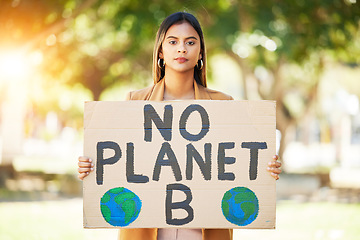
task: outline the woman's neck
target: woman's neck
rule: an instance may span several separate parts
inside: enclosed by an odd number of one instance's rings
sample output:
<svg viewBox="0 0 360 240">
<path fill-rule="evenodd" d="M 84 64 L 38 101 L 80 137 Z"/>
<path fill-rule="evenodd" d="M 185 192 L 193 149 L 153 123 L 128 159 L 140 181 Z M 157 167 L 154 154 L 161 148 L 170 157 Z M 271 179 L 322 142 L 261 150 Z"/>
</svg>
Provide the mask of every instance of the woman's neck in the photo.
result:
<svg viewBox="0 0 360 240">
<path fill-rule="evenodd" d="M 178 73 L 165 72 L 165 87 L 164 98 L 165 100 L 184 99 L 194 99 L 194 72 Z"/>
</svg>

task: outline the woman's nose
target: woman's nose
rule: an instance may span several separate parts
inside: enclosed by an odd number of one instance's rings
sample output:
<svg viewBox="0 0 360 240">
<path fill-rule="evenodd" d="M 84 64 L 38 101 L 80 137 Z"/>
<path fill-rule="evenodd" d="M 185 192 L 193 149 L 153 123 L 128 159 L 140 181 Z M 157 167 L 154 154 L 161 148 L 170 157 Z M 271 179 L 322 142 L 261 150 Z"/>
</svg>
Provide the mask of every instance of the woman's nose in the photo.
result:
<svg viewBox="0 0 360 240">
<path fill-rule="evenodd" d="M 185 47 L 184 48 L 183 44 L 181 44 L 178 49 L 178 53 L 186 53 L 187 51 Z"/>
</svg>

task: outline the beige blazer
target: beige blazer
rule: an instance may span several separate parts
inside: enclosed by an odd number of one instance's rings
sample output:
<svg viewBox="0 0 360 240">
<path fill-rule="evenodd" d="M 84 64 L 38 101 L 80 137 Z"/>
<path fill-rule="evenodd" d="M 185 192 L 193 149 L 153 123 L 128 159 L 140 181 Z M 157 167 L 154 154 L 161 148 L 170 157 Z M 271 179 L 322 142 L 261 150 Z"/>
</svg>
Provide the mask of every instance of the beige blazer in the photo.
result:
<svg viewBox="0 0 360 240">
<path fill-rule="evenodd" d="M 140 100 L 159 101 L 163 101 L 165 86 L 165 82 L 162 78 L 158 83 L 154 85 L 140 90 L 129 92 L 126 97 L 126 100 Z M 230 96 L 221 92 L 209 89 L 202 86 L 198 84 L 194 80 L 195 99 L 210 100 L 232 100 L 234 99 Z"/>
<path fill-rule="evenodd" d="M 163 100 L 165 85 L 165 81 L 161 79 L 157 84 L 140 90 L 129 92 L 126 97 L 127 100 L 140 100 L 159 101 Z M 157 240 L 157 228 L 142 228 L 132 229 L 121 229 L 119 233 L 119 240 Z M 234 99 L 230 96 L 221 92 L 209 89 L 197 84 L 194 80 L 195 99 L 212 100 L 232 100 Z M 202 229 L 202 235 L 203 240 L 231 240 L 233 233 L 232 229 Z"/>
</svg>

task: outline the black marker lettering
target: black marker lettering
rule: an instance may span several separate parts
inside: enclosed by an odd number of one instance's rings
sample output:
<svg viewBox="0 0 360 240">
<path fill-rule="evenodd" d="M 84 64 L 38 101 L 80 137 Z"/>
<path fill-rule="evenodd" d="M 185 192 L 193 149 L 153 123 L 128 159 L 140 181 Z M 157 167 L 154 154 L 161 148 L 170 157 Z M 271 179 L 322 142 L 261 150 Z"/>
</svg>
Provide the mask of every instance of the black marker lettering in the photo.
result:
<svg viewBox="0 0 360 240">
<path fill-rule="evenodd" d="M 186 139 L 190 141 L 198 141 L 204 137 L 207 133 L 209 130 L 210 125 L 209 118 L 209 117 L 205 109 L 200 105 L 196 104 L 192 104 L 187 107 L 183 112 L 180 118 L 179 124 L 180 134 Z M 202 128 L 200 132 L 198 134 L 194 135 L 190 133 L 186 130 L 186 127 L 187 121 L 190 115 L 193 111 L 198 111 L 201 117 L 202 124 Z"/>
<path fill-rule="evenodd" d="M 225 142 L 223 143 L 219 143 L 218 150 L 218 179 L 221 180 L 227 180 L 232 181 L 236 178 L 235 177 L 234 173 L 230 172 L 225 172 L 225 164 L 234 164 L 236 159 L 233 157 L 226 157 L 225 154 L 225 150 L 228 149 L 233 149 L 235 145 L 235 143 L 233 142 Z"/>
<path fill-rule="evenodd" d="M 187 147 L 187 154 L 186 173 L 186 179 L 188 180 L 192 180 L 193 176 L 193 159 L 195 160 L 198 165 L 205 180 L 211 180 L 211 143 L 205 143 L 204 148 L 205 162 L 202 157 L 192 144 L 189 144 L 185 147 Z"/>
<path fill-rule="evenodd" d="M 149 177 L 139 174 L 135 174 L 134 171 L 134 144 L 130 142 L 128 143 L 127 144 L 127 149 L 126 168 L 126 172 L 127 182 L 138 183 L 145 183 L 149 182 Z"/>
<path fill-rule="evenodd" d="M 148 142 L 152 142 L 152 122 L 154 122 L 157 128 L 160 132 L 165 141 L 171 141 L 172 135 L 172 131 L 173 109 L 171 105 L 165 105 L 164 110 L 164 120 L 162 121 L 152 105 L 148 104 L 144 106 L 144 140 Z"/>
<path fill-rule="evenodd" d="M 182 184 L 169 184 L 168 186 L 167 184 L 166 195 L 166 200 L 165 204 L 166 212 L 166 223 L 170 225 L 175 225 L 177 226 L 186 224 L 190 222 L 194 219 L 194 213 L 193 208 L 189 205 L 192 200 L 192 194 L 190 188 Z M 186 194 L 186 198 L 184 201 L 180 202 L 172 202 L 172 198 L 174 189 L 175 190 L 181 191 Z M 181 219 L 173 218 L 172 215 L 172 210 L 174 210 L 175 209 L 182 209 L 186 211 L 188 215 L 185 218 Z"/>
<path fill-rule="evenodd" d="M 103 179 L 104 171 L 103 166 L 106 165 L 111 165 L 117 162 L 121 157 L 122 153 L 120 148 L 118 144 L 114 142 L 110 141 L 105 141 L 107 142 L 98 142 L 97 145 L 97 154 L 96 175 L 96 180 L 98 185 L 102 185 L 103 183 Z M 106 149 L 110 149 L 114 150 L 114 156 L 106 159 L 104 159 L 104 150 Z"/>
<path fill-rule="evenodd" d="M 255 180 L 257 177 L 258 159 L 258 149 L 267 149 L 267 145 L 266 142 L 243 142 L 242 144 L 242 148 L 246 148 L 250 149 L 250 161 L 249 176 L 250 180 Z"/>
<path fill-rule="evenodd" d="M 164 142 L 158 154 L 153 173 L 153 180 L 155 181 L 159 181 L 159 177 L 162 165 L 163 166 L 171 166 L 175 177 L 176 181 L 181 181 L 182 177 L 179 165 L 175 155 L 172 149 L 170 144 L 168 142 Z M 167 157 L 168 155 L 168 159 L 164 159 L 166 153 Z"/>
</svg>

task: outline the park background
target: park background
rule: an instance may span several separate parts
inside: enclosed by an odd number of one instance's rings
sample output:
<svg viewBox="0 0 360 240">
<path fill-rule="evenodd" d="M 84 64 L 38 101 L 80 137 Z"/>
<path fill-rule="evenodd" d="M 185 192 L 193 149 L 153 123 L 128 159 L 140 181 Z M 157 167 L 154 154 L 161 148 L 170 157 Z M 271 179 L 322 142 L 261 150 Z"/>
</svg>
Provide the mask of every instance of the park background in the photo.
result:
<svg viewBox="0 0 360 240">
<path fill-rule="evenodd" d="M 128 0 L 0 0 L 0 239 L 116 239 L 117 230 L 86 230 L 82 228 L 82 183 L 77 178 L 77 157 L 82 155 L 84 101 L 99 100 L 123 100 L 128 91 L 151 85 L 152 54 L 156 30 L 163 19 L 172 12 L 183 11 L 195 14 L 202 25 L 206 39 L 209 87 L 228 93 L 236 99 L 263 100 L 277 100 L 277 124 L 280 154 L 284 172 L 277 184 L 277 230 L 235 230 L 234 239 L 358 239 L 360 235 L 360 115 L 359 107 L 360 85 L 360 3 L 356 0 L 285 0 L 281 1 L 217 0 L 162 0 L 150 1 Z"/>
</svg>

